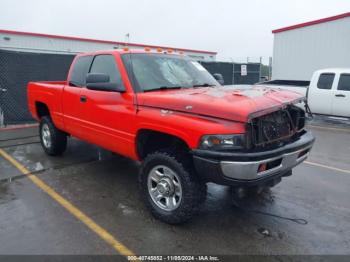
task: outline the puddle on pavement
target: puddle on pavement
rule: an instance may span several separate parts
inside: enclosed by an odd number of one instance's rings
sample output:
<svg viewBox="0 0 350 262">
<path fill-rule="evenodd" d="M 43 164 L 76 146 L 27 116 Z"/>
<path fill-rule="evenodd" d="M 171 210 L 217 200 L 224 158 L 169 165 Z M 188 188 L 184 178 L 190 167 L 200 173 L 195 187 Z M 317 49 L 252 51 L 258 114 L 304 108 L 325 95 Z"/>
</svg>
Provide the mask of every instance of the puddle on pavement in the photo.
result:
<svg viewBox="0 0 350 262">
<path fill-rule="evenodd" d="M 0 205 L 16 199 L 15 195 L 10 191 L 9 187 L 9 183 L 7 182 L 0 182 Z"/>
<path fill-rule="evenodd" d="M 266 208 L 271 207 L 274 205 L 275 201 L 275 197 L 271 189 L 269 188 L 265 188 L 261 193 L 257 194 L 251 194 L 245 197 L 241 198 L 242 199 L 235 197 L 232 192 L 232 201 L 234 205 L 238 207 L 242 207 L 250 209 L 261 208 Z"/>
</svg>

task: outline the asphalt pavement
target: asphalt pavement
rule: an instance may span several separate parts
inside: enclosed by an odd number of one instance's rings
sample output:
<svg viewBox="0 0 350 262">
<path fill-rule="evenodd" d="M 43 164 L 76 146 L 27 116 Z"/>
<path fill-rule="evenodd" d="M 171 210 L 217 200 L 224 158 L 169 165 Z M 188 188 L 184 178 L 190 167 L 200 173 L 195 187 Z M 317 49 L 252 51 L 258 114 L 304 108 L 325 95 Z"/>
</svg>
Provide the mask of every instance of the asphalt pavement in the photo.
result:
<svg viewBox="0 0 350 262">
<path fill-rule="evenodd" d="M 345 124 L 337 125 L 315 121 L 310 127 L 317 140 L 313 150 L 307 162 L 297 167 L 291 177 L 284 178 L 280 184 L 258 197 L 239 200 L 232 198 L 229 188 L 213 184 L 208 184 L 208 195 L 200 214 L 188 223 L 178 226 L 171 226 L 154 219 L 145 207 L 138 193 L 137 178 L 139 164 L 135 162 L 74 139 L 70 139 L 67 152 L 61 157 L 50 157 L 45 155 L 38 142 L 37 127 L 16 130 L 0 131 L 0 148 L 61 197 L 70 203 L 120 243 L 137 255 L 201 254 L 224 255 L 240 254 L 275 255 L 297 255 L 350 254 L 350 127 Z M 97 254 L 118 254 L 118 249 L 109 243 L 103 235 L 91 229 L 86 221 L 73 214 L 58 201 L 30 179 L 4 157 L 0 157 L 0 254 L 55 254 L 59 255 L 78 254 L 90 255 Z"/>
</svg>

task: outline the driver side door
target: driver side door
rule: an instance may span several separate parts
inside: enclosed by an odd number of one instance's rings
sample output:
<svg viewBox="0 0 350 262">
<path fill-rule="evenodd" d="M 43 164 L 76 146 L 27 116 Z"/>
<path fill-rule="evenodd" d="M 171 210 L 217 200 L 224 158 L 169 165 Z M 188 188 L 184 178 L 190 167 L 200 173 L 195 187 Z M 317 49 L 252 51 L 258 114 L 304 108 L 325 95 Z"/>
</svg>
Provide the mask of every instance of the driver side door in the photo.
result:
<svg viewBox="0 0 350 262">
<path fill-rule="evenodd" d="M 133 121 L 132 120 L 136 113 L 133 103 L 133 93 L 126 92 L 94 90 L 84 88 L 81 94 L 85 102 L 82 106 L 84 107 L 84 119 L 86 130 L 85 139 L 90 142 L 115 152 L 126 154 L 133 148 L 134 138 L 132 130 Z M 114 55 L 110 54 L 101 54 L 94 57 L 89 73 L 102 73 L 108 75 L 111 83 L 115 83 L 124 90 L 126 90 Z"/>
</svg>

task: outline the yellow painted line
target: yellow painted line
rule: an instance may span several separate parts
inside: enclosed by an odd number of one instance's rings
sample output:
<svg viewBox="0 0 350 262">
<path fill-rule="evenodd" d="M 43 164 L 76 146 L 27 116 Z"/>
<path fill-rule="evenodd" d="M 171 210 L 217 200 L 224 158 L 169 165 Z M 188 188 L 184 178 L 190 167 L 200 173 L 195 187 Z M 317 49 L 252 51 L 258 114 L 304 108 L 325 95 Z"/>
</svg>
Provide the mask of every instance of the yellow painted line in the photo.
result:
<svg viewBox="0 0 350 262">
<path fill-rule="evenodd" d="M 335 131 L 339 131 L 346 132 L 350 133 L 350 127 L 349 129 L 341 128 L 328 127 L 313 125 L 307 125 L 307 127 L 309 127 L 317 129 L 321 129 Z"/>
<path fill-rule="evenodd" d="M 323 168 L 331 170 L 340 172 L 350 174 L 350 170 L 343 169 L 334 167 L 321 164 L 313 162 L 305 161 L 303 162 L 306 164 L 308 164 L 314 166 Z"/>
<path fill-rule="evenodd" d="M 18 169 L 22 173 L 28 176 L 28 177 L 35 185 L 41 189 L 46 193 L 53 199 L 83 223 L 94 232 L 102 239 L 110 245 L 120 254 L 126 256 L 136 256 L 133 252 L 115 238 L 107 231 L 96 223 L 71 203 L 63 197 L 56 192 L 42 180 L 36 176 L 31 174 L 29 170 L 27 169 L 15 159 L 4 151 L 5 150 L 0 149 L 0 155 Z"/>
</svg>

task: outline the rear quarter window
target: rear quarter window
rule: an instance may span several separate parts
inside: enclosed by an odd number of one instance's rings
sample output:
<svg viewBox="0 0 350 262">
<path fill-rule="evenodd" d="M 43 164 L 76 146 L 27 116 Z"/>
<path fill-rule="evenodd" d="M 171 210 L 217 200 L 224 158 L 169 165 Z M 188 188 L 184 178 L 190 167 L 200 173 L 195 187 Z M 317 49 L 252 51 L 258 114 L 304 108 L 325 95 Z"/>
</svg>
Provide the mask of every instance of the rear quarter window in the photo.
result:
<svg viewBox="0 0 350 262">
<path fill-rule="evenodd" d="M 93 58 L 93 56 L 82 56 L 77 58 L 73 65 L 73 66 L 69 81 L 69 85 L 74 86 L 82 87 L 86 85 L 86 77 L 89 71 Z"/>
<path fill-rule="evenodd" d="M 349 91 L 350 91 L 350 74 L 341 74 L 340 77 L 338 86 L 338 90 Z"/>
<path fill-rule="evenodd" d="M 333 73 L 325 73 L 321 74 L 318 81 L 317 86 L 320 89 L 332 89 L 333 82 L 335 77 L 335 74 Z"/>
</svg>

